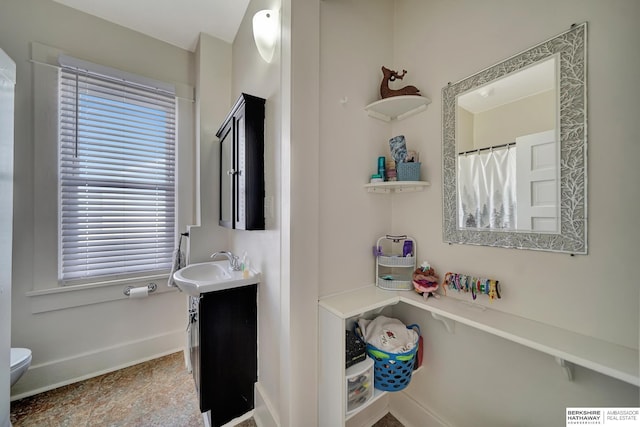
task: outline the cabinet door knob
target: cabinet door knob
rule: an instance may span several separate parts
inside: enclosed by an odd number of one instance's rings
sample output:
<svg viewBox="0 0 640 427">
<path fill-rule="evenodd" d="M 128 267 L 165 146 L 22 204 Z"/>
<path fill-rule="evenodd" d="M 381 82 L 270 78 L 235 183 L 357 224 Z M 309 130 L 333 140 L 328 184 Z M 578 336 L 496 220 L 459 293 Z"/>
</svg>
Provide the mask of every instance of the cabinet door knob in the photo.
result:
<svg viewBox="0 0 640 427">
<path fill-rule="evenodd" d="M 227 171 L 227 174 L 230 175 L 234 175 L 238 173 L 239 172 L 234 169 L 231 170 Z"/>
</svg>

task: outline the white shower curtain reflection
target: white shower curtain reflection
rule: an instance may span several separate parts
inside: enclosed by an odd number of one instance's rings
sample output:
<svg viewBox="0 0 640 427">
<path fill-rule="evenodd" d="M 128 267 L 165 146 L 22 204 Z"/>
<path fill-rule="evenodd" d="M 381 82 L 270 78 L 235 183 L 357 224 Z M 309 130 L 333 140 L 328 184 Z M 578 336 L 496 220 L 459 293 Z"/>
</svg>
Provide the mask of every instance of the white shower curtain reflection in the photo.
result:
<svg viewBox="0 0 640 427">
<path fill-rule="evenodd" d="M 515 230 L 516 216 L 516 147 L 503 147 L 474 153 L 462 154 L 458 155 L 458 223 L 460 228 L 482 228 Z"/>
</svg>

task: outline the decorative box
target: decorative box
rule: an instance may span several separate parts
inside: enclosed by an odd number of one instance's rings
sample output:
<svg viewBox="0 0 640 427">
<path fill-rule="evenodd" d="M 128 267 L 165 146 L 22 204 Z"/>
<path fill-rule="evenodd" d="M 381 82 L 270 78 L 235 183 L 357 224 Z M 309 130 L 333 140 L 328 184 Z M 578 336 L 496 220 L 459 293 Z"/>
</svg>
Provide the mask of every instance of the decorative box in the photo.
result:
<svg viewBox="0 0 640 427">
<path fill-rule="evenodd" d="M 397 163 L 396 167 L 397 173 L 397 177 L 399 181 L 420 181 L 420 170 L 421 162 L 403 162 L 401 163 Z"/>
</svg>

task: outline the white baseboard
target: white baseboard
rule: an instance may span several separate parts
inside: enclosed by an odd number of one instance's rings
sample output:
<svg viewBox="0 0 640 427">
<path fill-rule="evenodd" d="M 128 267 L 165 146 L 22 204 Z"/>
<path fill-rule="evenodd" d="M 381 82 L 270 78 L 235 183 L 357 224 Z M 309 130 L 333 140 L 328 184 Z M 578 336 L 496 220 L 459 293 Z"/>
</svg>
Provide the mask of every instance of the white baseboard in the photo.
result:
<svg viewBox="0 0 640 427">
<path fill-rule="evenodd" d="M 258 427 L 279 427 L 280 425 L 278 413 L 277 409 L 273 405 L 261 384 L 259 382 L 255 384 L 255 400 L 254 419 Z"/>
<path fill-rule="evenodd" d="M 390 393 L 389 412 L 406 427 L 454 427 L 445 421 L 430 409 L 423 406 L 404 391 Z"/>
<path fill-rule="evenodd" d="M 11 401 L 34 395 L 63 386 L 124 368 L 183 350 L 185 330 L 178 330 L 116 345 L 98 349 L 62 359 L 51 361 L 32 366 L 15 385 L 12 389 Z"/>
</svg>

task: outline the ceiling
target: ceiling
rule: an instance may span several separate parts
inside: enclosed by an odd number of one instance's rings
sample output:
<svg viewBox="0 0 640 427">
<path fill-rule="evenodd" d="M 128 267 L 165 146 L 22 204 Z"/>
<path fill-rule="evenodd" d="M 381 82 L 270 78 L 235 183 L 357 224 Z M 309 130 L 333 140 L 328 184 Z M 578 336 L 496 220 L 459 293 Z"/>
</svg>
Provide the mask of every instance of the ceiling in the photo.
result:
<svg viewBox="0 0 640 427">
<path fill-rule="evenodd" d="M 195 50 L 200 32 L 206 33 L 232 44 L 250 0 L 53 0 L 59 3 L 117 24 L 190 51 Z"/>
<path fill-rule="evenodd" d="M 555 88 L 557 76 L 556 69 L 557 66 L 555 56 L 551 58 L 497 80 L 491 82 L 479 88 L 458 97 L 458 104 L 462 107 L 474 114 L 490 110 L 494 108 L 514 102 Z"/>
</svg>

